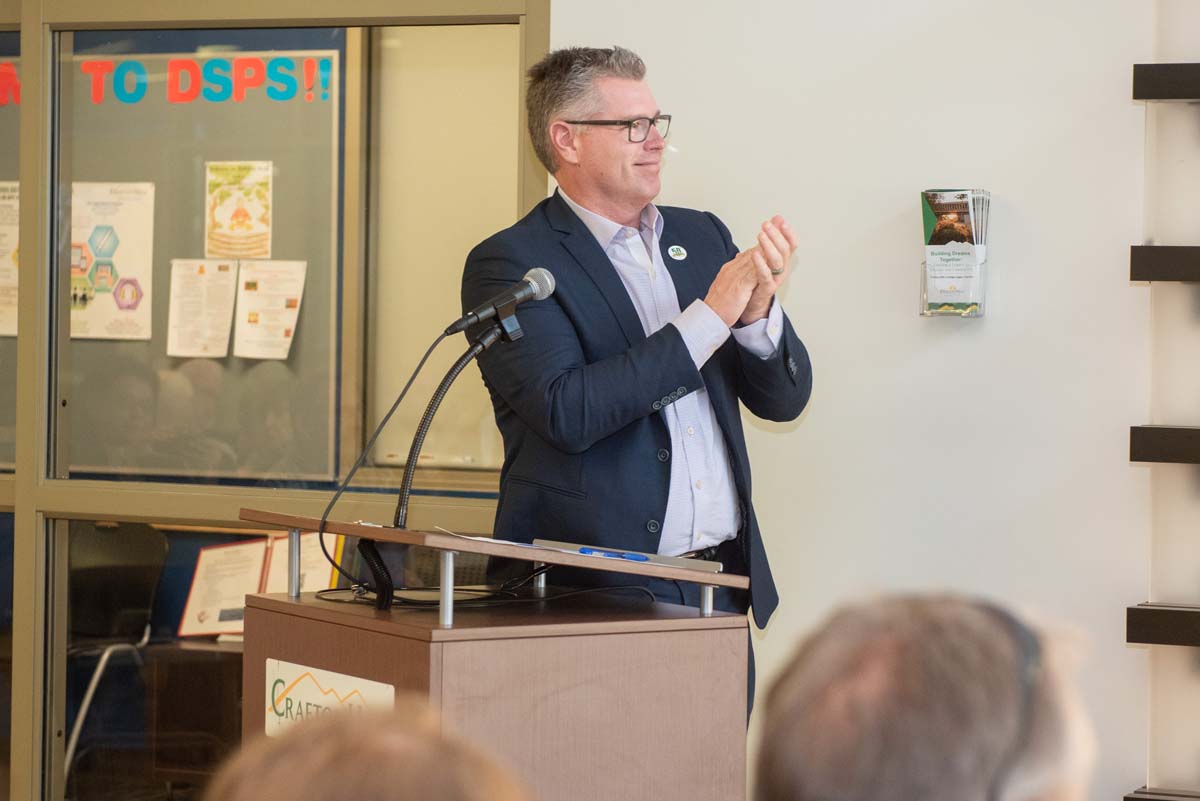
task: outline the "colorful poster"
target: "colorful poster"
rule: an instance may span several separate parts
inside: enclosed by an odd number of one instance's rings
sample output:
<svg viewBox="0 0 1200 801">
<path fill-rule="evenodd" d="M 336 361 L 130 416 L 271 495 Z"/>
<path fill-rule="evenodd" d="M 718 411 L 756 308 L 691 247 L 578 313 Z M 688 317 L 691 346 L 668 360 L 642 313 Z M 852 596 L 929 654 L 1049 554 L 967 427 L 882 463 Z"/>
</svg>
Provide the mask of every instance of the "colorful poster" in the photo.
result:
<svg viewBox="0 0 1200 801">
<path fill-rule="evenodd" d="M 71 314 L 71 337 L 87 339 L 149 340 L 151 336 L 151 308 L 154 202 L 155 187 L 153 183 L 73 183 L 72 188 L 72 237 L 70 270 Z"/>
<path fill-rule="evenodd" d="M 19 190 L 19 182 L 0 182 L 0 336 L 17 336 L 18 280 Z"/>
<path fill-rule="evenodd" d="M 173 259 L 172 264 L 168 329 L 167 355 L 175 357 L 199 357 L 222 358 L 227 357 L 236 293 L 238 268 L 235 260 L 203 260 Z"/>
<path fill-rule="evenodd" d="M 256 258 L 269 259 L 271 255 L 272 161 L 253 161 L 249 162 L 206 162 L 206 175 L 205 258 Z"/>
<path fill-rule="evenodd" d="M 307 261 L 242 261 L 240 265 L 234 341 L 234 356 L 244 358 L 287 360 L 294 337 L 304 288 Z"/>
</svg>

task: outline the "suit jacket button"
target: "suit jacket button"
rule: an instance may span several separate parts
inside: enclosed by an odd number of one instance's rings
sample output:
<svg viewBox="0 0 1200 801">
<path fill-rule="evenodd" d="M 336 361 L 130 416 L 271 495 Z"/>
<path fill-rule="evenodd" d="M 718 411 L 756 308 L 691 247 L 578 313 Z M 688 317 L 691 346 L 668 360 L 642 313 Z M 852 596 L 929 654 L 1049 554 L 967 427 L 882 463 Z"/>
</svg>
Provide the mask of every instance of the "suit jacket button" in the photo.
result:
<svg viewBox="0 0 1200 801">
<path fill-rule="evenodd" d="M 661 462 L 666 462 L 670 459 L 670 454 L 668 450 L 664 449 L 660 449 L 657 454 L 658 460 Z"/>
<path fill-rule="evenodd" d="M 658 533 L 660 526 L 659 522 L 655 520 L 651 520 L 647 522 L 646 527 L 649 532 L 653 534 Z"/>
<path fill-rule="evenodd" d="M 687 394 L 687 390 L 686 387 L 680 386 L 676 391 L 679 397 L 681 397 Z"/>
<path fill-rule="evenodd" d="M 652 403 L 652 408 L 655 412 L 662 408 L 662 404 L 659 400 Z"/>
<path fill-rule="evenodd" d="M 671 403 L 673 399 L 668 395 L 660 399 L 661 405 L 665 406 Z"/>
</svg>

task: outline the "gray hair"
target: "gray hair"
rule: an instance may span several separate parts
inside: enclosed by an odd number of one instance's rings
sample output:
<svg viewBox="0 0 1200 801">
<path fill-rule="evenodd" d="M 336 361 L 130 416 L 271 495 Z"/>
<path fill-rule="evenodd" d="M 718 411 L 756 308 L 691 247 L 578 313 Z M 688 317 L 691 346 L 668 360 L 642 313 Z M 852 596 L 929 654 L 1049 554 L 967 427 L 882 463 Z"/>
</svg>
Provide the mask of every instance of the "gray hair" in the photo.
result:
<svg viewBox="0 0 1200 801">
<path fill-rule="evenodd" d="M 593 88 L 598 78 L 611 77 L 642 81 L 646 71 L 645 64 L 636 53 L 618 46 L 610 48 L 573 47 L 552 51 L 530 69 L 526 100 L 528 128 L 535 154 L 551 174 L 557 171 L 558 163 L 548 130 L 552 121 L 561 117 L 582 118 L 598 111 L 600 100 Z"/>
<path fill-rule="evenodd" d="M 1032 679 L 1021 678 L 1025 658 L 1016 620 L 997 608 L 953 596 L 901 596 L 846 607 L 830 616 L 799 648 L 769 692 L 757 773 L 756 801 L 927 801 L 932 798 L 984 801 L 998 775 L 1003 782 L 997 796 L 1004 801 L 1023 801 L 1085 781 L 1090 762 L 1091 730 L 1058 671 L 1044 659 Z"/>
</svg>

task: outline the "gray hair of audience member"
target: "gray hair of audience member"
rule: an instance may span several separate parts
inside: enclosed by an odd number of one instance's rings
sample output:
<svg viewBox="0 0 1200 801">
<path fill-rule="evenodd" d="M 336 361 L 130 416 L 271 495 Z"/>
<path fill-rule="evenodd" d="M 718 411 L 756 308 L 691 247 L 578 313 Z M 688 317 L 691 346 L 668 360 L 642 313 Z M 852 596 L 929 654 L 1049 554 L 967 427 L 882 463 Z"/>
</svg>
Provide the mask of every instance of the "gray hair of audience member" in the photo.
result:
<svg viewBox="0 0 1200 801">
<path fill-rule="evenodd" d="M 611 77 L 633 80 L 643 80 L 646 71 L 645 64 L 637 54 L 616 45 L 611 48 L 574 47 L 552 51 L 530 69 L 526 100 L 528 128 L 535 154 L 552 175 L 559 167 L 549 132 L 549 125 L 557 119 L 584 119 L 600 110 L 600 99 L 594 88 L 596 79 Z"/>
<path fill-rule="evenodd" d="M 756 801 L 985 801 L 997 781 L 996 801 L 1084 797 L 1094 754 L 1093 734 L 1074 687 L 1064 680 L 1061 649 L 1047 648 L 1046 636 L 1038 635 L 998 608 L 955 596 L 905 596 L 884 598 L 836 610 L 819 629 L 805 639 L 768 693 L 757 770 Z M 1034 672 L 1021 676 L 1028 660 L 1019 637 L 1035 637 L 1040 657 Z"/>
<path fill-rule="evenodd" d="M 246 745 L 220 769 L 205 792 L 204 801 L 529 801 L 532 797 L 509 772 L 467 742 L 441 732 L 439 722 L 425 703 L 401 697 L 394 711 L 330 712 L 299 723 L 277 737 L 260 737 Z"/>
</svg>

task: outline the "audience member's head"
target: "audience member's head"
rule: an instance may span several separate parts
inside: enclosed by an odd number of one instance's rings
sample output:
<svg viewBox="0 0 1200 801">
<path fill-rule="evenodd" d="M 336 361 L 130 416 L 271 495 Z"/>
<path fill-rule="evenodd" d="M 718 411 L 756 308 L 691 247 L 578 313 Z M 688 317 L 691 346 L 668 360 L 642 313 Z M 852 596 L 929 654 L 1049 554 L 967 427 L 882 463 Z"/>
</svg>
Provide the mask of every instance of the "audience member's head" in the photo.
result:
<svg viewBox="0 0 1200 801">
<path fill-rule="evenodd" d="M 1011 614 L 991 605 L 951 596 L 907 596 L 883 599 L 839 609 L 801 645 L 768 694 L 762 743 L 757 768 L 756 801 L 1072 801 L 1085 798 L 1094 749 L 1091 729 L 1074 689 L 1064 675 L 1061 652 Z"/>
<path fill-rule="evenodd" d="M 323 715 L 297 725 L 277 738 L 262 737 L 248 744 L 219 770 L 206 792 L 205 801 L 527 801 L 530 797 L 513 776 L 479 751 L 459 739 L 442 733 L 436 718 L 425 704 L 400 698 L 394 712 L 345 712 Z"/>
</svg>

